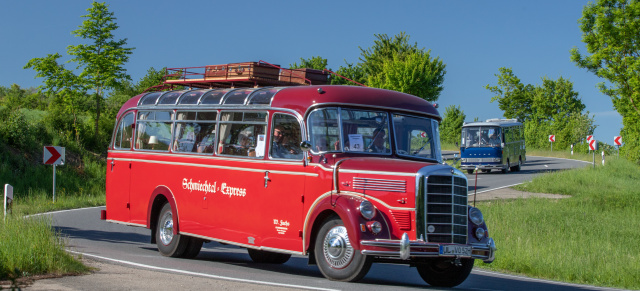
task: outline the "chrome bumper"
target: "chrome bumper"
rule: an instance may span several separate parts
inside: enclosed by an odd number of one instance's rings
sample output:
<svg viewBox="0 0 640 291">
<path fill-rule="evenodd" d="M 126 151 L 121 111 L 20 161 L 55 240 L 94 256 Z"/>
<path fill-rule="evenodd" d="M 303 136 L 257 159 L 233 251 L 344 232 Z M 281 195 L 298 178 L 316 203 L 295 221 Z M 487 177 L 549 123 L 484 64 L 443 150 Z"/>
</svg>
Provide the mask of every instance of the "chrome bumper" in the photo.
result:
<svg viewBox="0 0 640 291">
<path fill-rule="evenodd" d="M 407 233 L 404 233 L 401 240 L 386 240 L 360 241 L 361 245 L 375 247 L 390 249 L 389 251 L 371 250 L 362 250 L 361 253 L 365 255 L 384 257 L 392 257 L 399 258 L 403 260 L 407 260 L 411 257 L 446 257 L 439 254 L 439 247 L 444 244 L 434 243 L 430 243 L 422 241 L 409 241 Z M 491 263 L 495 258 L 495 251 L 497 250 L 493 239 L 491 237 L 486 244 L 475 243 L 477 244 L 470 244 L 472 247 L 472 253 L 471 258 L 476 259 L 480 259 L 487 263 Z"/>
<path fill-rule="evenodd" d="M 482 169 L 502 169 L 506 168 L 506 165 L 500 164 L 487 164 L 485 165 L 461 165 L 460 168 L 462 170 L 477 169 L 475 168 Z"/>
</svg>

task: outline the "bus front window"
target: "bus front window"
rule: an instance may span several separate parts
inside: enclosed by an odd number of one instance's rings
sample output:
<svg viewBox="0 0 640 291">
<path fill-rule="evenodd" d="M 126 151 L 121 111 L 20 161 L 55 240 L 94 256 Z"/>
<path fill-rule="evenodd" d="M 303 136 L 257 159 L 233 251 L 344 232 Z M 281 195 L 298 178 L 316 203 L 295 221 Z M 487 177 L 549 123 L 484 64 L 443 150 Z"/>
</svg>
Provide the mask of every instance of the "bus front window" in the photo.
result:
<svg viewBox="0 0 640 291">
<path fill-rule="evenodd" d="M 501 131 L 500 127 L 467 127 L 463 128 L 462 135 L 462 147 L 493 147 L 500 146 L 502 142 L 501 139 Z"/>
<path fill-rule="evenodd" d="M 397 153 L 399 156 L 406 156 L 414 158 L 420 158 L 441 161 L 440 143 L 439 139 L 438 122 L 432 119 L 394 114 L 393 121 Z"/>
</svg>

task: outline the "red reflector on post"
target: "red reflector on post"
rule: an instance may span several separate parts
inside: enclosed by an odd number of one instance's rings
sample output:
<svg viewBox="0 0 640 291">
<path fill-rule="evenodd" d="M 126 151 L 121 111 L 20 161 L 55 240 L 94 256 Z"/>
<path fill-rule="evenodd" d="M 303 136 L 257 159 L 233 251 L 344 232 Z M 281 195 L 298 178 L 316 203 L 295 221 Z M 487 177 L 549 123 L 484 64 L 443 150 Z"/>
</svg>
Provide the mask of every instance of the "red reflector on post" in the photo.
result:
<svg viewBox="0 0 640 291">
<path fill-rule="evenodd" d="M 100 217 L 101 220 L 106 220 L 106 210 L 101 210 Z"/>
</svg>

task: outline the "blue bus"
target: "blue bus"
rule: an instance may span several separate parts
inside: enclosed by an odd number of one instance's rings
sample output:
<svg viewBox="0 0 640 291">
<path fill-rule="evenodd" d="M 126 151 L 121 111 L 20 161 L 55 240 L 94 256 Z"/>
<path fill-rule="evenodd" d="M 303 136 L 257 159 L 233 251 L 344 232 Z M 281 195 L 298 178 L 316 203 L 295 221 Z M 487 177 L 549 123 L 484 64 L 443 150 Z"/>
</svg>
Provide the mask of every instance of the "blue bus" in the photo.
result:
<svg viewBox="0 0 640 291">
<path fill-rule="evenodd" d="M 460 147 L 461 169 L 467 171 L 470 175 L 476 168 L 486 173 L 494 169 L 499 170 L 503 173 L 510 171 L 519 171 L 526 160 L 526 154 L 523 124 L 516 119 L 489 119 L 484 122 L 478 122 L 464 123 L 462 130 L 462 142 Z"/>
</svg>

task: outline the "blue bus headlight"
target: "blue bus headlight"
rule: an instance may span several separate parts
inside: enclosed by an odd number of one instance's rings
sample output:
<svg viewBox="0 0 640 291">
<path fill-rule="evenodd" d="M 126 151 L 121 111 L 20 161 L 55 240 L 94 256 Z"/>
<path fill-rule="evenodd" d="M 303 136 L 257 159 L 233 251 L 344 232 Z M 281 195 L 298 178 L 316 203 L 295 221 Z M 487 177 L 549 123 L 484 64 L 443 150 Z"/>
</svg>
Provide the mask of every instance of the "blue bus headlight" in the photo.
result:
<svg viewBox="0 0 640 291">
<path fill-rule="evenodd" d="M 467 160 L 468 159 L 464 158 L 459 159 L 462 161 L 460 162 L 467 162 Z"/>
<path fill-rule="evenodd" d="M 477 225 L 481 225 L 483 222 L 483 216 L 481 212 L 478 208 L 472 207 L 471 207 L 468 212 L 469 218 L 473 223 Z"/>
</svg>

